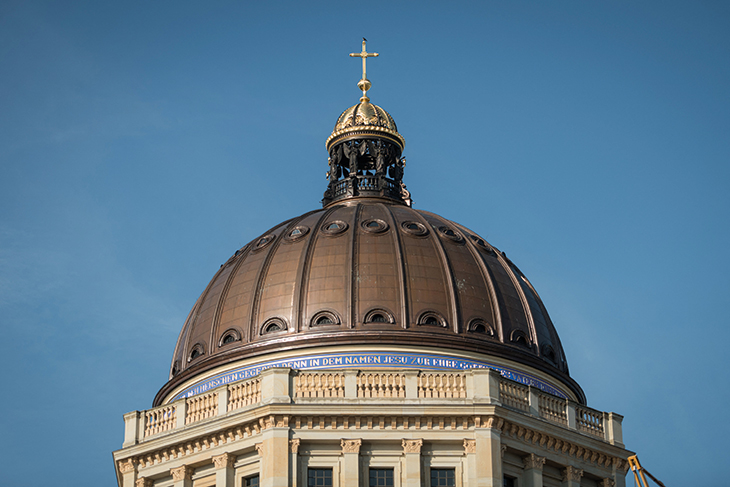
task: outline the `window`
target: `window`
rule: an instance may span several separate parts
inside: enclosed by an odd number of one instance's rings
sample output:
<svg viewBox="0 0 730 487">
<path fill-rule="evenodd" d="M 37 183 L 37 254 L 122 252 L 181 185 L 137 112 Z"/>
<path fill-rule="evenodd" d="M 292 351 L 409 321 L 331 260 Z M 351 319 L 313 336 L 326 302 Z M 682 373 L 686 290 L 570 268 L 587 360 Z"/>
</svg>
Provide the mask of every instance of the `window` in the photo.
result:
<svg viewBox="0 0 730 487">
<path fill-rule="evenodd" d="M 515 487 L 516 485 L 515 479 L 511 477 L 504 477 L 503 487 Z"/>
<path fill-rule="evenodd" d="M 245 478 L 244 477 L 242 486 L 245 487 L 258 487 L 259 485 L 259 475 L 253 475 Z"/>
<path fill-rule="evenodd" d="M 393 469 L 372 469 L 372 467 L 369 471 L 369 487 L 373 487 L 394 486 L 394 482 Z"/>
<path fill-rule="evenodd" d="M 431 487 L 452 487 L 456 485 L 455 480 L 455 469 L 431 469 Z"/>
<path fill-rule="evenodd" d="M 332 468 L 308 468 L 308 480 L 307 487 L 325 487 L 333 485 L 332 476 Z"/>
</svg>

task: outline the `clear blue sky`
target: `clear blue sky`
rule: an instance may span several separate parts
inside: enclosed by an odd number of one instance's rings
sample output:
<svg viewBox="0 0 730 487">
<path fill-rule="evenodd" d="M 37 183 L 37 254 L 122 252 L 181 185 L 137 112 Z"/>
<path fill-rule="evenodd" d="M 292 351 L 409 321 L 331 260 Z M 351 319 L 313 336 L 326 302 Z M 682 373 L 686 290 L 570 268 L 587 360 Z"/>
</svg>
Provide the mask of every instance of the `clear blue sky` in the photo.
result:
<svg viewBox="0 0 730 487">
<path fill-rule="evenodd" d="M 573 377 L 584 387 L 590 407 L 625 414 L 625 442 L 667 486 L 727 486 L 729 362 L 730 232 L 730 3 L 718 1 L 658 2 L 184 2 L 0 2 L 0 326 L 3 340 L 0 461 L 5 485 L 114 486 L 111 452 L 122 444 L 124 412 L 147 408 L 166 379 L 176 338 L 189 309 L 221 263 L 238 248 L 281 221 L 318 207 L 327 181 L 324 143 L 341 111 L 357 102 L 360 62 L 346 55 L 359 50 L 362 35 L 379 58 L 369 63 L 370 97 L 393 115 L 406 139 L 406 181 L 418 208 L 433 211 L 472 228 L 510 256 L 540 292 L 563 341 Z"/>
</svg>

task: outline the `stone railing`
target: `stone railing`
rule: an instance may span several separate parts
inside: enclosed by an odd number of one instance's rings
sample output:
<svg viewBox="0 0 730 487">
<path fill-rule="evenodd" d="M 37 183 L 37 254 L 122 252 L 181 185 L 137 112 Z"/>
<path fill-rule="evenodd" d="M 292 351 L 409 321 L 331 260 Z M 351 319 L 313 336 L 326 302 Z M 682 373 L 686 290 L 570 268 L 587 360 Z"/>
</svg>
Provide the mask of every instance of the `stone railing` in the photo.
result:
<svg viewBox="0 0 730 487">
<path fill-rule="evenodd" d="M 239 382 L 227 386 L 229 396 L 226 411 L 230 411 L 261 402 L 261 381 L 258 377 L 247 381 Z"/>
<path fill-rule="evenodd" d="M 145 424 L 144 435 L 145 437 L 160 433 L 175 428 L 176 424 L 176 405 L 166 405 L 151 410 L 145 411 Z"/>
<path fill-rule="evenodd" d="M 418 377 L 418 398 L 467 398 L 466 387 L 466 375 L 458 373 L 421 373 Z"/>
<path fill-rule="evenodd" d="M 357 397 L 366 398 L 406 398 L 405 379 L 405 375 L 397 373 L 379 373 L 361 372 L 357 377 Z"/>
<path fill-rule="evenodd" d="M 331 397 L 345 397 L 345 377 L 343 373 L 309 372 L 302 372 L 295 376 L 295 385 L 294 394 L 295 398 L 314 397 L 318 398 Z"/>
<path fill-rule="evenodd" d="M 537 388 L 503 378 L 499 372 L 489 369 L 474 369 L 462 372 L 438 372 L 430 370 L 351 370 L 298 371 L 286 368 L 274 368 L 265 370 L 255 377 L 232 383 L 146 411 L 134 411 L 125 415 L 125 446 L 133 445 L 148 438 L 224 415 L 268 404 L 309 403 L 365 405 L 378 401 L 391 403 L 398 400 L 408 404 L 465 404 L 501 406 L 537 418 L 622 446 L 621 416 L 614 413 L 605 413 L 544 392 Z"/>
</svg>

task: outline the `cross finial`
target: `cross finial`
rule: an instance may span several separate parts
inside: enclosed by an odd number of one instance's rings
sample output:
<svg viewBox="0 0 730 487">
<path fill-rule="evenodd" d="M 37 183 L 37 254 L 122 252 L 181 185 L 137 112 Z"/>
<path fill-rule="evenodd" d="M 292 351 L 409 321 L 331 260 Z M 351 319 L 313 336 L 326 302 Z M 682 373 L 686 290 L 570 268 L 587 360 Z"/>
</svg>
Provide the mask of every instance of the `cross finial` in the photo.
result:
<svg viewBox="0 0 730 487">
<path fill-rule="evenodd" d="M 358 83 L 358 88 L 362 89 L 363 95 L 360 101 L 369 101 L 369 98 L 367 96 L 367 90 L 369 90 L 371 86 L 370 82 L 366 76 L 366 59 L 369 57 L 377 57 L 380 55 L 377 53 L 368 53 L 366 50 L 366 40 L 363 36 L 362 51 L 359 53 L 350 53 L 350 57 L 360 57 L 362 60 L 362 64 L 363 70 L 362 79 Z"/>
</svg>

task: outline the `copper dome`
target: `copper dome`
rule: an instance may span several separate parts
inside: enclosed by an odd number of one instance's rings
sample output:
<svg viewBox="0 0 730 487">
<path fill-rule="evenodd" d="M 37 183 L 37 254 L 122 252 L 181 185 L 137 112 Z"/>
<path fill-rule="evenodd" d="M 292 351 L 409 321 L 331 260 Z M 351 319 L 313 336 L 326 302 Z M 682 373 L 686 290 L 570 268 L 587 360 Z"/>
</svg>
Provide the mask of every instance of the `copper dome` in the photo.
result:
<svg viewBox="0 0 730 487">
<path fill-rule="evenodd" d="M 158 394 L 156 403 L 179 384 L 216 366 L 276 351 L 311 348 L 340 343 L 389 345 L 407 343 L 444 349 L 470 351 L 505 358 L 541 370 L 568 386 L 580 400 L 585 400 L 581 389 L 568 375 L 568 367 L 558 335 L 537 293 L 522 273 L 505 255 L 467 228 L 435 214 L 385 200 L 364 197 L 333 204 L 282 223 L 241 248 L 218 271 L 193 308 L 178 338 L 169 381 Z"/>
</svg>

